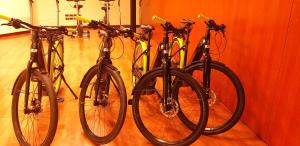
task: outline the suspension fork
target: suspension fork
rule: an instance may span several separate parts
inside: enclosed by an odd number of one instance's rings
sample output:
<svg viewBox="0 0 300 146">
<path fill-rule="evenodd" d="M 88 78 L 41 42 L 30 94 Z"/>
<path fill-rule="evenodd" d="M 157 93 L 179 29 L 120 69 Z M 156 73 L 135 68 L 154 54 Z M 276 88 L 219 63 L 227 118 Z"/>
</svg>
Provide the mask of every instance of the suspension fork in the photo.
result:
<svg viewBox="0 0 300 146">
<path fill-rule="evenodd" d="M 97 101 L 97 99 L 100 89 L 101 89 L 100 86 L 102 85 L 101 82 L 105 82 L 106 81 L 102 81 L 101 78 L 103 74 L 103 72 L 102 70 L 104 66 L 103 65 L 107 63 L 111 63 L 110 56 L 110 49 L 112 45 L 112 41 L 111 38 L 108 37 L 104 38 L 104 48 L 101 50 L 103 51 L 102 53 L 104 54 L 100 54 L 100 57 L 97 62 L 98 66 L 97 76 L 96 81 L 96 85 L 99 85 L 95 87 L 98 88 L 95 91 L 95 96 L 94 103 L 98 102 Z M 108 93 L 109 92 L 109 88 L 110 87 L 104 89 L 107 90 L 104 92 Z M 103 97 L 101 93 L 100 95 L 100 99 L 101 101 Z M 107 85 L 109 86 L 109 84 Z"/>
<path fill-rule="evenodd" d="M 169 105 L 169 100 L 171 93 L 171 83 L 170 66 L 170 62 L 168 48 L 169 50 L 169 43 L 168 32 L 165 32 L 164 43 L 162 44 L 164 44 L 162 52 L 163 54 L 162 62 L 163 66 L 163 101 L 164 109 L 165 111 L 169 111 L 171 108 L 170 103 Z"/>
<path fill-rule="evenodd" d="M 28 111 L 28 99 L 29 97 L 30 83 L 32 71 L 32 65 L 34 61 L 32 57 L 31 57 L 27 65 L 27 73 L 26 77 L 25 90 L 25 98 L 24 102 L 25 100 L 24 109 L 25 115 Z"/>
<path fill-rule="evenodd" d="M 209 45 L 205 45 L 204 61 L 203 76 L 203 85 L 205 89 L 205 92 L 208 98 L 209 98 L 210 84 L 211 68 L 211 57 L 209 53 Z"/>
<path fill-rule="evenodd" d="M 39 64 L 40 65 L 37 61 L 38 58 L 38 46 L 39 48 L 38 41 L 38 32 L 36 31 L 32 31 L 32 44 L 30 50 L 31 51 L 30 55 L 30 59 L 27 64 L 27 72 L 25 86 L 25 97 L 24 112 L 25 114 L 28 113 L 28 102 L 30 86 L 30 82 L 32 73 L 32 66 L 34 62 L 37 62 L 37 64 L 39 68 Z"/>
</svg>

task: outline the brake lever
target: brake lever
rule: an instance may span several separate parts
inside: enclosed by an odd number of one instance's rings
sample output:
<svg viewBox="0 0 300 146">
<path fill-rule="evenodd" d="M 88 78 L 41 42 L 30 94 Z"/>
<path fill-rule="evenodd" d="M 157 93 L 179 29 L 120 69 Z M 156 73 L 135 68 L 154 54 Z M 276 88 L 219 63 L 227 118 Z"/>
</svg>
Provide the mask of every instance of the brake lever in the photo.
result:
<svg viewBox="0 0 300 146">
<path fill-rule="evenodd" d="M 12 26 L 12 23 L 10 21 L 9 23 L 4 23 L 0 25 L 2 26 Z"/>
</svg>

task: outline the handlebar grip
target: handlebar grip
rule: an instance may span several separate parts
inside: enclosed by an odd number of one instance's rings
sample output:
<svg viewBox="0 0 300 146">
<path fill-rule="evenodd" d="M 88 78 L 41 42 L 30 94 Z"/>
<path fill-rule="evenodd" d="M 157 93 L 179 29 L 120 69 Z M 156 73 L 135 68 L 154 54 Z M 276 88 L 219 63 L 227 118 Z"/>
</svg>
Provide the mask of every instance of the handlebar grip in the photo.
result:
<svg viewBox="0 0 300 146">
<path fill-rule="evenodd" d="M 0 19 L 5 19 L 3 20 L 11 21 L 13 19 L 9 17 L 8 16 L 2 15 L 0 13 Z"/>
<path fill-rule="evenodd" d="M 212 20 L 210 18 L 200 13 L 200 15 L 199 13 L 197 17 L 202 20 L 207 21 Z"/>
<path fill-rule="evenodd" d="M 86 18 L 85 18 L 81 16 L 75 16 L 75 19 L 79 21 L 81 21 L 85 23 L 89 23 L 93 20 Z"/>
<path fill-rule="evenodd" d="M 166 24 L 168 22 L 166 20 L 157 16 L 153 16 L 152 19 L 152 20 L 157 21 L 162 24 Z"/>
</svg>

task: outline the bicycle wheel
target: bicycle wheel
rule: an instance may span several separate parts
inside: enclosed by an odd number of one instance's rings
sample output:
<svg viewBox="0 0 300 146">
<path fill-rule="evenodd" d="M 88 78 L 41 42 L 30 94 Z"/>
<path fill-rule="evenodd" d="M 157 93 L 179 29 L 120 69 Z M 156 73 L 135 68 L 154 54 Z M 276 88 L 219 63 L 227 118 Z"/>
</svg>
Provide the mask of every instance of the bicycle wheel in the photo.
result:
<svg viewBox="0 0 300 146">
<path fill-rule="evenodd" d="M 208 102 L 209 104 L 209 116 L 207 124 L 205 129 L 204 134 L 208 135 L 212 135 L 222 133 L 232 128 L 239 120 L 242 115 L 244 107 L 245 101 L 245 96 L 243 87 L 238 77 L 229 68 L 222 64 L 217 62 L 211 62 L 211 68 L 210 85 Z M 186 67 L 187 72 L 192 73 L 193 77 L 200 83 L 203 84 L 202 79 L 203 70 L 204 66 L 203 62 L 199 62 Z M 195 124 L 188 118 L 186 113 L 180 111 L 178 115 L 183 122 L 191 129 L 195 129 Z"/>
<path fill-rule="evenodd" d="M 101 74 L 98 83 L 97 80 L 98 66 L 94 66 L 87 74 L 85 79 L 83 81 L 79 102 L 79 114 L 82 127 L 84 131 L 87 135 L 94 143 L 99 144 L 105 144 L 113 140 L 118 134 L 121 129 L 125 119 L 127 104 L 126 105 L 127 100 L 125 86 L 121 77 L 119 73 L 107 66 L 103 66 Z M 95 95 L 97 90 L 99 88 L 98 96 Z"/>
<path fill-rule="evenodd" d="M 56 98 L 53 86 L 47 75 L 46 75 L 34 70 L 31 75 L 28 102 L 28 110 L 26 111 L 24 110 L 25 102 L 25 89 L 27 72 L 26 70 L 21 73 L 16 81 L 15 86 L 13 91 L 12 110 L 12 118 L 14 131 L 20 145 L 50 145 L 55 135 L 58 119 L 58 112 Z"/>
<path fill-rule="evenodd" d="M 134 86 L 145 72 L 146 74 L 147 68 L 147 57 L 144 53 L 144 55 L 142 55 L 145 50 L 146 52 L 147 47 L 145 42 L 137 42 L 136 46 L 134 50 L 133 63 L 132 74 L 133 84 Z"/>
<path fill-rule="evenodd" d="M 50 72 L 50 78 L 53 83 L 54 89 L 55 92 L 58 93 L 62 81 L 63 63 L 64 59 L 64 55 L 63 40 L 58 40 L 60 41 L 56 41 L 55 46 L 57 50 L 57 52 L 55 51 L 52 52 L 51 56 L 50 69 L 49 74 Z"/>
<path fill-rule="evenodd" d="M 171 61 L 172 66 L 175 67 L 180 67 L 180 48 L 184 46 L 183 45 L 177 37 L 176 37 L 172 40 L 171 44 L 170 49 L 171 47 L 169 55 L 172 56 Z"/>
<path fill-rule="evenodd" d="M 195 141 L 200 136 L 204 129 L 207 121 L 208 108 L 207 101 L 201 88 L 199 84 L 188 74 L 186 74 L 177 69 L 172 69 L 170 70 L 172 86 L 177 86 L 177 91 L 175 95 L 174 92 L 170 91 L 168 92 L 172 94 L 169 100 L 170 107 L 166 110 L 162 101 L 163 101 L 163 71 L 160 67 L 160 69 L 156 69 L 149 72 L 140 80 L 133 92 L 133 101 L 132 105 L 133 115 L 135 121 L 138 128 L 141 132 L 149 141 L 155 145 L 189 145 Z M 194 112 L 193 117 L 189 117 L 193 122 L 198 123 L 194 130 L 191 130 L 184 125 L 177 115 L 179 109 L 183 110 L 186 112 Z M 156 85 L 149 89 L 149 83 L 154 80 L 156 80 Z M 146 90 L 156 90 L 153 94 L 143 94 Z M 188 85 L 179 87 L 179 83 L 185 83 Z M 181 103 L 179 105 L 176 99 L 179 99 Z"/>
</svg>

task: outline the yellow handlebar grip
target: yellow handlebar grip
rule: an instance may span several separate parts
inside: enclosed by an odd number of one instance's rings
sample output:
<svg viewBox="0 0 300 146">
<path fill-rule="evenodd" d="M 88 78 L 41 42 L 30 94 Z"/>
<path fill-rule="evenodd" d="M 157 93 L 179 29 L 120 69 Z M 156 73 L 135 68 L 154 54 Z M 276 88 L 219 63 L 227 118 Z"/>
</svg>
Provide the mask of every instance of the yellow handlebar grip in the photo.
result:
<svg viewBox="0 0 300 146">
<path fill-rule="evenodd" d="M 0 13 L 0 19 L 5 19 L 3 20 L 11 21 L 13 19 L 4 15 L 1 15 Z"/>
<path fill-rule="evenodd" d="M 81 16 L 76 16 L 75 19 L 86 23 L 90 23 L 92 21 L 89 19 L 85 18 Z"/>
<path fill-rule="evenodd" d="M 204 20 L 205 21 L 209 21 L 210 19 L 210 18 L 200 13 L 199 15 L 198 13 L 198 18 Z"/>
<path fill-rule="evenodd" d="M 134 35 L 134 37 L 139 39 L 141 37 L 140 34 L 136 33 L 132 34 Z"/>
<path fill-rule="evenodd" d="M 152 20 L 157 21 L 162 24 L 165 24 L 167 21 L 164 19 L 157 16 L 153 16 L 152 19 Z"/>
</svg>

